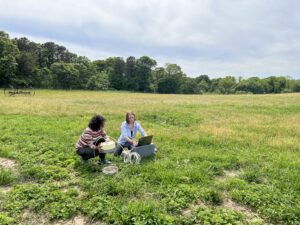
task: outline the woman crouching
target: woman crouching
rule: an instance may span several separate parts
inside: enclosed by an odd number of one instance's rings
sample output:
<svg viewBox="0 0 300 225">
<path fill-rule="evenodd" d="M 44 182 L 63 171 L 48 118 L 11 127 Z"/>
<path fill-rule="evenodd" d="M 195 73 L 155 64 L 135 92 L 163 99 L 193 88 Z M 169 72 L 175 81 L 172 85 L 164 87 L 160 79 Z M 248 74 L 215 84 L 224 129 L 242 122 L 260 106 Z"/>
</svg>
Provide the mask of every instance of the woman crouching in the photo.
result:
<svg viewBox="0 0 300 225">
<path fill-rule="evenodd" d="M 96 116 L 92 117 L 87 128 L 84 131 L 76 144 L 76 151 L 79 156 L 80 154 L 81 160 L 82 162 L 87 163 L 89 158 L 93 158 L 97 156 L 99 156 L 99 164 L 110 164 L 111 162 L 105 159 L 106 155 L 106 154 L 102 152 L 102 148 L 101 144 L 97 145 L 96 143 L 99 142 L 99 139 L 105 139 L 102 141 L 108 141 L 109 139 L 104 129 L 105 124 L 105 120 L 106 121 L 104 117 L 100 115 L 94 115 Z"/>
</svg>

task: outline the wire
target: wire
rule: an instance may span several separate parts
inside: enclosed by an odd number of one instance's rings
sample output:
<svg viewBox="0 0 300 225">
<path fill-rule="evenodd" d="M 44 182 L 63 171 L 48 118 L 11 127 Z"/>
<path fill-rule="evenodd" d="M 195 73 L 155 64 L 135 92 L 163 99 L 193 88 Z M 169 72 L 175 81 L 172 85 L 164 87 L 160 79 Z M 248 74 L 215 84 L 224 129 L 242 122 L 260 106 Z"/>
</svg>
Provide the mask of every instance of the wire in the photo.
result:
<svg viewBox="0 0 300 225">
<path fill-rule="evenodd" d="M 117 143 L 122 149 L 122 154 L 124 158 L 124 163 L 136 164 L 140 164 L 141 158 L 141 156 L 136 152 L 131 152 L 131 150 L 124 150 L 123 146 L 119 143 L 114 138 L 110 137 L 108 137 Z"/>
<path fill-rule="evenodd" d="M 114 141 L 115 141 L 115 143 L 121 147 L 124 152 L 124 148 L 123 147 L 120 143 L 119 144 L 117 140 L 109 136 L 108 137 Z"/>
<path fill-rule="evenodd" d="M 136 152 L 132 152 L 128 150 L 126 151 L 127 150 L 123 151 L 124 161 L 124 163 L 137 164 L 139 164 L 141 160 L 141 156 Z"/>
</svg>

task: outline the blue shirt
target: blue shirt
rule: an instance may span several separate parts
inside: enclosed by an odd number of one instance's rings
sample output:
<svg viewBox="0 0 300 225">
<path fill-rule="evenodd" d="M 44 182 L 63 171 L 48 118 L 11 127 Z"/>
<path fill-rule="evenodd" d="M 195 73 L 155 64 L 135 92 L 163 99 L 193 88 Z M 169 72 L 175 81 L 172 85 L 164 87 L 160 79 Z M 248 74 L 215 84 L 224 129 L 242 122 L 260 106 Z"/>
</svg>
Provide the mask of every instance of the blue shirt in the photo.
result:
<svg viewBox="0 0 300 225">
<path fill-rule="evenodd" d="M 139 131 L 143 137 L 144 135 L 145 137 L 145 132 L 139 123 L 135 121 L 134 124 L 134 126 L 132 131 L 131 133 L 130 126 L 126 121 L 124 121 L 121 126 L 121 134 L 118 140 L 118 144 L 119 143 L 123 145 L 127 142 L 126 137 L 127 137 L 132 140 L 135 138 L 137 131 Z"/>
</svg>

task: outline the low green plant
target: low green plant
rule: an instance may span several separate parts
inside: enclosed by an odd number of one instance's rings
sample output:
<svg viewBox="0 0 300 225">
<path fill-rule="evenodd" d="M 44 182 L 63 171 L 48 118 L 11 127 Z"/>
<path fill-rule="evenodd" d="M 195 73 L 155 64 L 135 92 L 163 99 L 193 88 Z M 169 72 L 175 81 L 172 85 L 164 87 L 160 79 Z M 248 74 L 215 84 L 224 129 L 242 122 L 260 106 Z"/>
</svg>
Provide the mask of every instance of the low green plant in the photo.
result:
<svg viewBox="0 0 300 225">
<path fill-rule="evenodd" d="M 17 224 L 14 219 L 10 217 L 5 213 L 0 213 L 0 224 L 3 225 L 15 225 Z"/>
<path fill-rule="evenodd" d="M 0 168 L 0 186 L 8 185 L 14 182 L 16 178 L 12 171 L 8 170 L 9 169 Z"/>
</svg>

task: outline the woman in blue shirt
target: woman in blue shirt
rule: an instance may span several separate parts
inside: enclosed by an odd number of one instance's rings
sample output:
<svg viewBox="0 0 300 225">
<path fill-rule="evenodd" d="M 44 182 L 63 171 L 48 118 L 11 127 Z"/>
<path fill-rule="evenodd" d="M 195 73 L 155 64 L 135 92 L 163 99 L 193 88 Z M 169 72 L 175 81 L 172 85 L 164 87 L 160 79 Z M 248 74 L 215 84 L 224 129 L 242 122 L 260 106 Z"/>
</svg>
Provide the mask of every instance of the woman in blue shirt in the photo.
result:
<svg viewBox="0 0 300 225">
<path fill-rule="evenodd" d="M 129 149 L 133 148 L 132 147 L 137 145 L 135 138 L 137 131 L 139 131 L 142 137 L 147 135 L 141 126 L 136 120 L 135 122 L 135 114 L 132 112 L 127 112 L 126 115 L 126 121 L 123 122 L 121 126 L 121 134 L 118 140 L 118 144 L 116 148 L 115 155 L 121 155 L 122 152 L 124 147 L 126 147 Z"/>
</svg>

